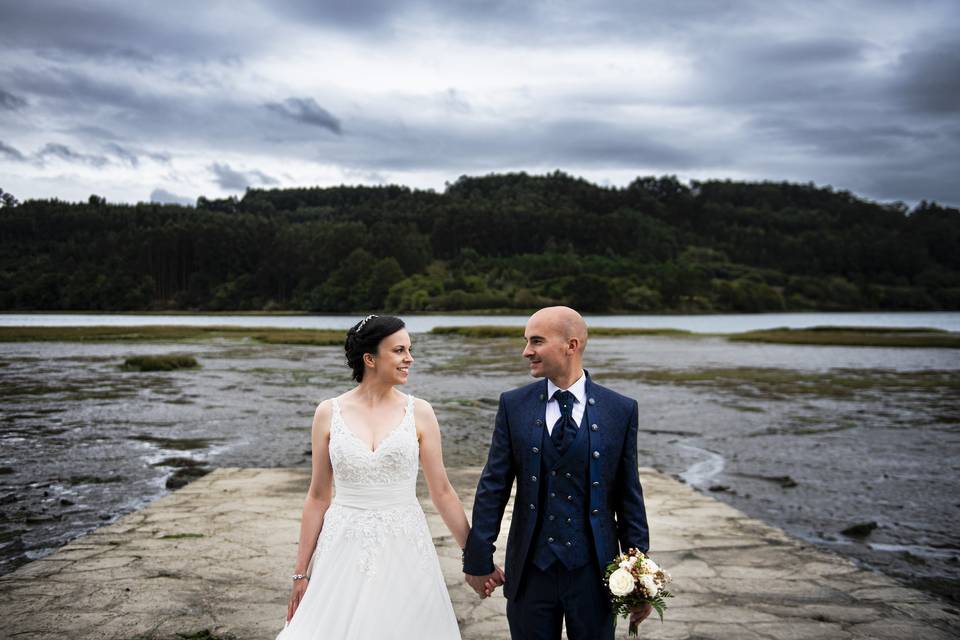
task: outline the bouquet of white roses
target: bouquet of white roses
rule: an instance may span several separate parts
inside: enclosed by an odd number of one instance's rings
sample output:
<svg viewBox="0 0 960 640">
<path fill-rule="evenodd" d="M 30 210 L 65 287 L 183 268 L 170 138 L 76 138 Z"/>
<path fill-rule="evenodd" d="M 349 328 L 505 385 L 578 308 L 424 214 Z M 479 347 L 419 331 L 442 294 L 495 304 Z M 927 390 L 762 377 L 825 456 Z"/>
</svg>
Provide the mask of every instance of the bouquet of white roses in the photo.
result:
<svg viewBox="0 0 960 640">
<path fill-rule="evenodd" d="M 606 568 L 605 581 L 611 595 L 611 602 L 615 615 L 628 616 L 631 610 L 649 604 L 656 610 L 662 622 L 664 610 L 667 606 L 664 599 L 674 595 L 664 588 L 671 580 L 671 576 L 643 553 L 632 547 L 627 553 L 618 555 Z M 629 634 L 634 637 L 638 631 L 636 624 L 630 623 Z"/>
</svg>

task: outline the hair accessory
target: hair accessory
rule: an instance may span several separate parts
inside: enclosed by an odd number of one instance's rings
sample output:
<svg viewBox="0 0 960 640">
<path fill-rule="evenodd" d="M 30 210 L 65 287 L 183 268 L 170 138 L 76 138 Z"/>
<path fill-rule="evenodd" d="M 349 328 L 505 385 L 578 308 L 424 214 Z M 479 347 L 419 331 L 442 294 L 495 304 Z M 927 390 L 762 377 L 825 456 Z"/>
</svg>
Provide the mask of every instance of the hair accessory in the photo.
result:
<svg viewBox="0 0 960 640">
<path fill-rule="evenodd" d="M 363 328 L 368 321 L 374 318 L 379 317 L 374 314 L 370 314 L 360 322 L 359 327 L 358 325 L 357 329 L 358 334 Z"/>
</svg>

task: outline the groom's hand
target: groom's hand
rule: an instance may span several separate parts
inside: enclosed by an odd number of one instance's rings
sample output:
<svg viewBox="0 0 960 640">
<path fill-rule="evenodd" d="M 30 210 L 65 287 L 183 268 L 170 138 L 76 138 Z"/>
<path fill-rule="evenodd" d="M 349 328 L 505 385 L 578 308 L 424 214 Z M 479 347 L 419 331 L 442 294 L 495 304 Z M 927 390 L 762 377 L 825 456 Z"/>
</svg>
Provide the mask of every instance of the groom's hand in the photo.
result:
<svg viewBox="0 0 960 640">
<path fill-rule="evenodd" d="M 504 575 L 502 569 L 496 567 L 494 571 L 487 575 L 479 576 L 469 574 L 465 574 L 465 580 L 481 599 L 485 598 L 491 595 L 497 586 L 503 585 L 504 580 Z"/>
<path fill-rule="evenodd" d="M 631 609 L 629 620 L 631 624 L 639 624 L 651 614 L 652 610 L 652 606 L 647 602 L 642 608 Z"/>
</svg>

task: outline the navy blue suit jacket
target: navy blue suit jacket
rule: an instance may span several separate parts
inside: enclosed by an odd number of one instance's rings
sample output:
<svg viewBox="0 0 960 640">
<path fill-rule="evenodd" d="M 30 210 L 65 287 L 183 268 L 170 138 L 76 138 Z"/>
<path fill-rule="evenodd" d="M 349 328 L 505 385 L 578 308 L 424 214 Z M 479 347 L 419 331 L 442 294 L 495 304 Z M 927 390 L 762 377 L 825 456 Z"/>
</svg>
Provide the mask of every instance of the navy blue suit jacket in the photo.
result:
<svg viewBox="0 0 960 640">
<path fill-rule="evenodd" d="M 494 571 L 493 554 L 504 511 L 516 478 L 517 487 L 513 516 L 507 542 L 504 593 L 511 600 L 516 594 L 531 546 L 538 511 L 542 442 L 548 433 L 545 422 L 548 382 L 544 379 L 501 395 L 488 459 L 479 481 L 472 514 L 472 526 L 464 553 L 464 572 L 473 575 L 486 575 Z M 597 565 L 601 574 L 621 549 L 636 548 L 646 553 L 649 546 L 647 521 L 637 466 L 638 402 L 592 382 L 588 373 L 586 383 L 587 406 L 579 428 L 588 428 L 590 459 L 589 525 L 592 533 Z"/>
</svg>

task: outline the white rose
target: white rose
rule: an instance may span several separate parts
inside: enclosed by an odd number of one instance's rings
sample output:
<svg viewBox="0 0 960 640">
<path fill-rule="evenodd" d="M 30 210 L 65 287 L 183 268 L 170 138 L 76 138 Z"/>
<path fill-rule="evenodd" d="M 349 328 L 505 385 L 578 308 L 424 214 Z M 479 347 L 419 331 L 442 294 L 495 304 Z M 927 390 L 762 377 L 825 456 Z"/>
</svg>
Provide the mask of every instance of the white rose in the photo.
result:
<svg viewBox="0 0 960 640">
<path fill-rule="evenodd" d="M 655 562 L 648 558 L 645 558 L 641 563 L 641 569 L 643 573 L 653 574 L 657 572 L 659 568 Z"/>
<path fill-rule="evenodd" d="M 655 597 L 658 592 L 658 587 L 653 576 L 646 574 L 640 577 L 641 586 L 648 597 Z"/>
<path fill-rule="evenodd" d="M 623 569 L 616 569 L 611 575 L 609 579 L 609 587 L 612 594 L 616 596 L 624 596 L 632 592 L 635 587 L 635 581 L 632 575 L 627 571 Z"/>
</svg>

